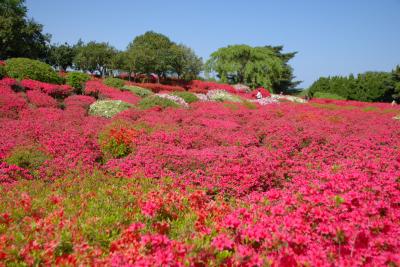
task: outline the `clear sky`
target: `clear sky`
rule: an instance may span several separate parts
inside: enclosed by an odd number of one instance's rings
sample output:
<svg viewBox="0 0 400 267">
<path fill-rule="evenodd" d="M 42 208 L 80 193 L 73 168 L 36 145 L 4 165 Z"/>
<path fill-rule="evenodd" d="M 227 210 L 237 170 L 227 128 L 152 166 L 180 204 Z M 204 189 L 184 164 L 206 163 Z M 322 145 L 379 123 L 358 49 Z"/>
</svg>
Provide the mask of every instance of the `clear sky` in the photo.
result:
<svg viewBox="0 0 400 267">
<path fill-rule="evenodd" d="M 51 41 L 61 43 L 65 42 L 74 43 L 80 38 L 84 41 L 105 41 L 119 49 L 123 50 L 134 37 L 150 30 L 165 34 L 173 41 L 186 44 L 194 49 L 197 54 L 205 59 L 218 48 L 232 44 L 247 44 L 255 46 L 268 45 L 284 45 L 284 51 L 298 51 L 297 56 L 290 62 L 298 79 L 304 81 L 299 87 L 307 87 L 320 76 L 343 75 L 368 71 L 390 71 L 396 64 L 400 64 L 400 0 L 278 0 L 274 1 L 250 0 L 245 1 L 233 0 L 167 0 L 113 0 L 26 0 L 29 16 L 44 25 L 44 31 L 53 35 Z"/>
</svg>

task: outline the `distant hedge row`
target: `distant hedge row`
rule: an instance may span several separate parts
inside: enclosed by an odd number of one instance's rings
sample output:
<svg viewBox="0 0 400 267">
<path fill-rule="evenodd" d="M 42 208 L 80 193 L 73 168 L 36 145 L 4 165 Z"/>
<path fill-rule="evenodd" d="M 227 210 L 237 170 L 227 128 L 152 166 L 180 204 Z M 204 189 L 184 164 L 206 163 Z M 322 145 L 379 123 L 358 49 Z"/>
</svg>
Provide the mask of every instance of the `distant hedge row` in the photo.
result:
<svg viewBox="0 0 400 267">
<path fill-rule="evenodd" d="M 335 98 L 368 102 L 390 102 L 394 99 L 398 99 L 400 95 L 400 69 L 398 65 L 392 72 L 368 72 L 359 74 L 355 77 L 354 75 L 345 76 L 321 77 L 309 87 L 309 94 L 314 97 L 335 96 Z"/>
</svg>

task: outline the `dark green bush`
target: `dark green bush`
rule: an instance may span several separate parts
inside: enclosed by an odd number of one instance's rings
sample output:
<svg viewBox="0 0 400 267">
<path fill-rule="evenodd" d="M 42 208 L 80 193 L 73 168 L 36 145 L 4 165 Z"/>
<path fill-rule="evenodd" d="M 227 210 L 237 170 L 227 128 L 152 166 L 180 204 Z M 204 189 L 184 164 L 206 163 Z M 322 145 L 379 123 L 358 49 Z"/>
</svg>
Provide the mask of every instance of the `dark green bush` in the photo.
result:
<svg viewBox="0 0 400 267">
<path fill-rule="evenodd" d="M 147 109 L 158 106 L 162 108 L 173 107 L 179 107 L 179 104 L 178 104 L 173 101 L 169 99 L 163 98 L 156 96 L 152 96 L 144 98 L 138 103 L 138 107 L 141 109 Z"/>
<path fill-rule="evenodd" d="M 87 73 L 75 72 L 71 72 L 66 74 L 66 83 L 76 89 L 77 89 L 78 92 L 82 92 L 84 88 L 85 83 L 89 80 L 90 80 L 90 75 L 86 74 Z"/>
<path fill-rule="evenodd" d="M 331 99 L 338 100 L 345 100 L 347 99 L 343 97 L 336 94 L 324 92 L 316 92 L 315 94 L 314 92 L 314 97 L 317 98 Z"/>
<path fill-rule="evenodd" d="M 125 86 L 121 89 L 124 90 L 126 90 L 131 92 L 135 94 L 140 97 L 145 97 L 154 94 L 152 91 L 141 87 L 135 86 Z"/>
<path fill-rule="evenodd" d="M 122 88 L 124 86 L 125 82 L 124 80 L 117 78 L 108 78 L 104 79 L 103 83 L 108 86 L 118 88 Z"/>
<path fill-rule="evenodd" d="M 46 160 L 50 159 L 49 155 L 48 155 L 40 149 L 40 147 L 32 145 L 33 146 L 20 146 L 13 149 L 10 154 L 5 160 L 8 164 L 12 165 L 16 165 L 22 168 L 29 170 L 32 175 L 37 175 L 37 172 L 40 167 Z"/>
<path fill-rule="evenodd" d="M 1 65 L 0 66 L 0 79 L 4 78 L 6 75 L 5 67 Z"/>
<path fill-rule="evenodd" d="M 5 67 L 6 72 L 9 77 L 21 80 L 24 79 L 30 79 L 50 83 L 56 84 L 60 84 L 63 82 L 63 78 L 62 78 L 53 70 L 51 66 L 45 63 L 39 61 L 26 58 L 12 58 L 8 60 L 7 59 Z"/>
<path fill-rule="evenodd" d="M 197 96 L 194 94 L 190 92 L 182 91 L 176 91 L 172 93 L 174 95 L 180 97 L 185 100 L 185 102 L 190 104 L 191 103 L 195 102 L 199 100 Z"/>
</svg>

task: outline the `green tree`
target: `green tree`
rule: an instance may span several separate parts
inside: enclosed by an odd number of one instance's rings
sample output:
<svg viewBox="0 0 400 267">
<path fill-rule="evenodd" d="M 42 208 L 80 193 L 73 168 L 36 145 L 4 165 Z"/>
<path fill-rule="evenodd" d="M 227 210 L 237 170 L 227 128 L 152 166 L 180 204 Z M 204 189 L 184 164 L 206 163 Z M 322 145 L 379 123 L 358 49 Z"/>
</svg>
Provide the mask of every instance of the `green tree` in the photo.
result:
<svg viewBox="0 0 400 267">
<path fill-rule="evenodd" d="M 273 85 L 279 83 L 283 76 L 285 71 L 285 65 L 283 61 L 271 47 L 253 47 L 246 45 L 233 45 L 218 49 L 218 50 L 212 53 L 206 64 L 207 73 L 216 72 L 222 82 L 237 83 L 242 83 L 254 88 L 261 86 L 271 89 L 276 92 L 276 88 L 273 88 Z"/>
<path fill-rule="evenodd" d="M 171 58 L 170 59 L 170 64 L 174 73 L 176 74 L 178 78 L 182 78 L 186 80 L 191 80 L 195 79 L 203 68 L 203 64 L 202 59 L 197 56 L 192 49 L 182 44 L 175 44 L 171 46 L 170 51 Z"/>
<path fill-rule="evenodd" d="M 79 44 L 77 47 L 77 53 L 73 61 L 76 68 L 84 71 L 88 71 L 92 73 L 92 74 L 96 71 L 102 76 L 106 75 L 111 68 L 112 70 L 112 59 L 116 53 L 115 49 L 107 43 L 100 43 L 93 41 L 86 44 Z"/>
<path fill-rule="evenodd" d="M 394 93 L 393 97 L 397 99 L 399 99 L 400 97 L 400 65 L 397 65 L 395 69 L 392 72 L 392 78 L 394 85 Z"/>
<path fill-rule="evenodd" d="M 53 45 L 50 47 L 49 54 L 47 61 L 49 64 L 58 69 L 64 71 L 69 67 L 73 67 L 73 61 L 76 55 L 76 50 L 74 46 L 70 46 L 67 42 L 63 44 L 59 45 Z"/>
<path fill-rule="evenodd" d="M 173 71 L 170 63 L 171 61 L 171 55 L 170 50 L 173 43 L 167 36 L 150 31 L 142 35 L 136 37 L 128 46 L 127 52 L 129 56 L 129 60 L 130 64 L 135 71 L 139 73 L 148 74 L 154 73 L 165 78 L 169 72 Z"/>
<path fill-rule="evenodd" d="M 4 59 L 14 57 L 22 57 L 38 59 L 44 59 L 47 55 L 49 40 L 50 42 L 50 35 L 42 33 L 43 26 L 32 19 L 27 19 L 27 10 L 24 0 L 0 0 L 0 59 Z"/>
</svg>

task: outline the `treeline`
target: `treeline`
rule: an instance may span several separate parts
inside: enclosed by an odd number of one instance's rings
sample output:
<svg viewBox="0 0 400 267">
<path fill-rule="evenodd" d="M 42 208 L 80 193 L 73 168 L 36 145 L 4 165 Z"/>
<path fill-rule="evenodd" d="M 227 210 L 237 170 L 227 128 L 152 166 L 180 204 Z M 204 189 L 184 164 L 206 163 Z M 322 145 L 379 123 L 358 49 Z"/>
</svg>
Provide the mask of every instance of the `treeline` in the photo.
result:
<svg viewBox="0 0 400 267">
<path fill-rule="evenodd" d="M 283 46 L 267 46 L 254 47 L 243 45 L 234 45 L 221 48 L 213 53 L 206 63 L 188 46 L 174 42 L 162 34 L 150 31 L 133 39 L 124 51 L 119 51 L 106 42 L 99 42 L 93 41 L 86 43 L 79 41 L 75 44 L 51 44 L 51 36 L 42 32 L 43 26 L 32 19 L 27 18 L 27 11 L 24 0 L 1 0 L 0 5 L 0 60 L 18 57 L 37 59 L 52 65 L 55 69 L 63 71 L 72 69 L 102 76 L 110 76 L 119 73 L 127 73 L 126 77 L 131 78 L 155 74 L 159 78 L 175 78 L 182 80 L 204 79 L 198 75 L 204 71 L 205 77 L 210 80 L 228 83 L 241 83 L 251 88 L 264 87 L 273 92 L 285 92 L 297 86 L 299 82 L 294 80 L 293 70 L 288 61 L 294 57 L 297 52 L 283 53 Z"/>
<path fill-rule="evenodd" d="M 321 77 L 308 88 L 310 96 L 330 98 L 361 101 L 368 102 L 390 102 L 400 98 L 400 68 L 398 65 L 392 72 L 367 72 L 354 76 L 353 74 L 346 76 Z"/>
</svg>

